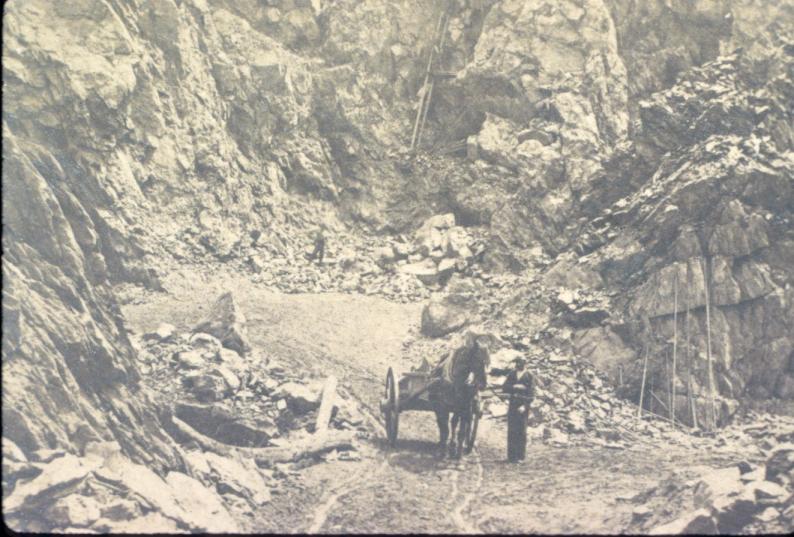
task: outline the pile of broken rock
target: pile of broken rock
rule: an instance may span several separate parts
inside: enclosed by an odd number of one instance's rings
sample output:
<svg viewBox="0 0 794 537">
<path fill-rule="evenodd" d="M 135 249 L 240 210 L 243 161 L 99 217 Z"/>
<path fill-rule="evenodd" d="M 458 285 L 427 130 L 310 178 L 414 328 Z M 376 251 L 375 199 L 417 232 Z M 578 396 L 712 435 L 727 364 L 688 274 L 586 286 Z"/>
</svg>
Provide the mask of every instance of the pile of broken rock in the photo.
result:
<svg viewBox="0 0 794 537">
<path fill-rule="evenodd" d="M 244 324 L 245 320 L 230 293 L 225 293 L 216 301 L 206 319 L 197 324 L 192 333 L 180 333 L 171 324 L 162 324 L 154 331 L 143 335 L 139 355 L 146 381 L 159 396 L 159 400 L 168 411 L 169 421 L 187 425 L 199 433 L 224 444 L 242 447 L 278 446 L 294 431 L 313 431 L 317 412 L 320 406 L 323 385 L 320 379 L 309 383 L 302 376 L 290 375 L 288 369 L 251 350 Z M 333 406 L 330 425 L 334 428 L 367 432 L 360 409 L 352 402 L 334 393 Z"/>
<path fill-rule="evenodd" d="M 3 476 L 4 514 L 9 527 L 35 532 L 93 532 L 106 533 L 233 532 L 243 530 L 229 510 L 230 505 L 242 504 L 245 510 L 251 511 L 269 500 L 272 483 L 272 471 L 260 469 L 244 460 L 227 459 L 211 453 L 182 452 L 184 467 L 179 471 L 169 471 L 163 478 L 144 465 L 135 463 L 122 454 L 120 446 L 115 442 L 93 442 L 88 444 L 80 455 L 53 450 L 40 450 L 27 455 L 10 440 L 3 438 Z"/>
<path fill-rule="evenodd" d="M 478 242 L 476 248 L 468 232 L 462 227 L 456 225 L 454 214 L 448 213 L 428 218 L 415 233 L 413 244 L 407 243 L 390 245 L 379 249 L 377 262 L 383 266 L 395 264 L 397 272 L 414 276 L 426 285 L 444 284 L 454 272 L 463 272 L 470 266 L 475 256 L 481 253 L 483 246 Z"/>
<path fill-rule="evenodd" d="M 700 477 L 689 481 L 678 491 L 679 495 L 691 496 L 691 508 L 687 513 L 674 520 L 660 525 L 652 514 L 642 509 L 635 510 L 635 518 L 648 518 L 638 521 L 638 530 L 652 534 L 755 534 L 788 533 L 794 525 L 794 443 L 780 443 L 768 451 L 765 462 L 754 466 L 744 461 L 737 465 L 708 472 Z"/>
</svg>

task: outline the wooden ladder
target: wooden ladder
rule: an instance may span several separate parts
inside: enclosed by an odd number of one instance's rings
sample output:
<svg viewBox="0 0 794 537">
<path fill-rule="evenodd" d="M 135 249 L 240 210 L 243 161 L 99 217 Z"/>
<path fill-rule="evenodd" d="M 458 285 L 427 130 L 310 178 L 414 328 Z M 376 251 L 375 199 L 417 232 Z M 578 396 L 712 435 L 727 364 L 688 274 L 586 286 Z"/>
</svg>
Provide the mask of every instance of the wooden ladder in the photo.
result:
<svg viewBox="0 0 794 537">
<path fill-rule="evenodd" d="M 436 76 L 433 76 L 433 63 L 436 56 L 440 56 L 443 51 L 450 17 L 450 7 L 449 3 L 442 12 L 437 23 L 434 35 L 433 44 L 430 50 L 426 71 L 417 110 L 410 147 L 413 152 L 419 145 L 426 120 L 429 108 Z"/>
</svg>

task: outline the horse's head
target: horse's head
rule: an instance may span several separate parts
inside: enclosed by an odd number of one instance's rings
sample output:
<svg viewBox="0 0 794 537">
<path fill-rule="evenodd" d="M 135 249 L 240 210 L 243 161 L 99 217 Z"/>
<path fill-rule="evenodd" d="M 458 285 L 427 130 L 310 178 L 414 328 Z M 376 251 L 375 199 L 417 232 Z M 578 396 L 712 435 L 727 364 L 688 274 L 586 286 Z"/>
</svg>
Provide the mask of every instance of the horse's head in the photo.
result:
<svg viewBox="0 0 794 537">
<path fill-rule="evenodd" d="M 483 336 L 478 336 L 474 341 L 474 345 L 470 357 L 470 371 L 474 374 L 475 383 L 479 389 L 484 389 L 487 384 L 487 371 L 490 364 L 490 358 L 489 341 L 487 337 Z"/>
</svg>

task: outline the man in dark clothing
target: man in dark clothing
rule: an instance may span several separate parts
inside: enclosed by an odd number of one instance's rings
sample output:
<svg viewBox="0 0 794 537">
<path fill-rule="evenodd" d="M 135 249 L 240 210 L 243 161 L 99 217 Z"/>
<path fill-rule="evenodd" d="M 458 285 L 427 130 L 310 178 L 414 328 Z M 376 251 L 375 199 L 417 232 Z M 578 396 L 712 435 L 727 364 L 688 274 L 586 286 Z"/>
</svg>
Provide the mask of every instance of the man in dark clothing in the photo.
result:
<svg viewBox="0 0 794 537">
<path fill-rule="evenodd" d="M 516 358 L 515 367 L 509 374 L 503 386 L 504 392 L 510 395 L 507 418 L 508 424 L 508 439 L 507 444 L 508 460 L 513 463 L 524 459 L 526 454 L 527 422 L 529 407 L 534 395 L 533 379 L 530 373 L 525 369 L 526 363 L 523 358 Z"/>
<path fill-rule="evenodd" d="M 316 229 L 313 239 L 314 243 L 314 250 L 309 254 L 308 259 L 310 260 L 317 259 L 318 264 L 322 264 L 323 256 L 324 258 L 325 242 L 325 238 L 321 227 Z"/>
</svg>

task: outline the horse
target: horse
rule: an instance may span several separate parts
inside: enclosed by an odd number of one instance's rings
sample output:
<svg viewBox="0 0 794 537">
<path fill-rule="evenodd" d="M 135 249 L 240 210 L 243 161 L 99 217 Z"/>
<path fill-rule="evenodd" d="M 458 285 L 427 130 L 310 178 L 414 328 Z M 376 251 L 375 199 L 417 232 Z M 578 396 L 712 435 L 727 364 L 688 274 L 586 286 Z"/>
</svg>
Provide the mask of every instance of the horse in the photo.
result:
<svg viewBox="0 0 794 537">
<path fill-rule="evenodd" d="M 473 413 L 473 402 L 479 390 L 484 389 L 487 382 L 486 372 L 490 362 L 487 339 L 469 332 L 466 337 L 464 345 L 459 348 L 440 365 L 446 373 L 429 394 L 429 399 L 433 404 L 433 409 L 439 429 L 440 437 L 439 446 L 440 454 L 445 454 L 447 440 L 450 440 L 449 450 L 451 458 L 460 458 L 465 437 L 472 423 Z M 472 446 L 467 446 L 467 454 Z"/>
</svg>

